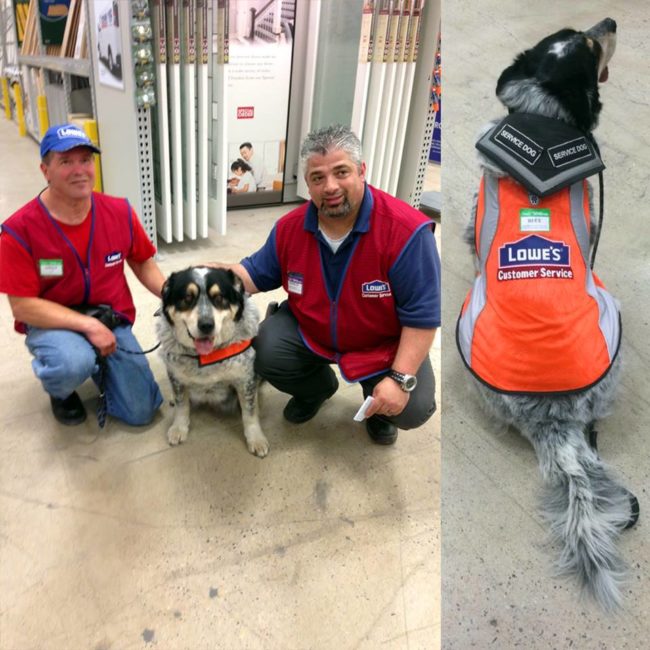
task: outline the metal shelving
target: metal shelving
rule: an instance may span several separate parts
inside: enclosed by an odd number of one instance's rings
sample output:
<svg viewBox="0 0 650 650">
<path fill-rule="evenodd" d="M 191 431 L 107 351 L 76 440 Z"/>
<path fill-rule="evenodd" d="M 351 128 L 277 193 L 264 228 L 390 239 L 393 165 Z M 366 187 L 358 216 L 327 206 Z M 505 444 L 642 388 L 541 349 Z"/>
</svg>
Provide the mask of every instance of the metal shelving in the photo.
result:
<svg viewBox="0 0 650 650">
<path fill-rule="evenodd" d="M 57 56 L 35 56 L 19 55 L 18 60 L 19 64 L 34 67 L 46 69 L 70 75 L 85 77 L 89 78 L 92 74 L 92 68 L 90 60 L 86 59 L 73 59 Z"/>
</svg>

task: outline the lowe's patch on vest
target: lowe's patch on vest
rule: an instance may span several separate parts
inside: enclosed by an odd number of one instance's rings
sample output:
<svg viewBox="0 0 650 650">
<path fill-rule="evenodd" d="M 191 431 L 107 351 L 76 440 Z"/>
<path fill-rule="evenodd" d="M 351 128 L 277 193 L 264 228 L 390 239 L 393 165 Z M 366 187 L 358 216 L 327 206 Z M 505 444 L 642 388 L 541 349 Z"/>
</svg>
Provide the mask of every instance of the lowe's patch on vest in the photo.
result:
<svg viewBox="0 0 650 650">
<path fill-rule="evenodd" d="M 559 241 L 554 241 L 538 235 L 530 235 L 517 241 L 506 243 L 498 249 L 499 259 L 497 279 L 501 281 L 529 279 L 573 279 L 573 273 L 570 263 L 570 248 L 566 243 Z"/>
<path fill-rule="evenodd" d="M 122 262 L 122 253 L 118 251 L 107 254 L 105 257 L 105 267 L 109 267 L 114 266 Z"/>
<path fill-rule="evenodd" d="M 375 280 L 370 282 L 362 283 L 362 297 L 369 298 L 381 298 L 388 297 L 392 295 L 391 289 L 389 283 L 379 280 Z"/>
</svg>

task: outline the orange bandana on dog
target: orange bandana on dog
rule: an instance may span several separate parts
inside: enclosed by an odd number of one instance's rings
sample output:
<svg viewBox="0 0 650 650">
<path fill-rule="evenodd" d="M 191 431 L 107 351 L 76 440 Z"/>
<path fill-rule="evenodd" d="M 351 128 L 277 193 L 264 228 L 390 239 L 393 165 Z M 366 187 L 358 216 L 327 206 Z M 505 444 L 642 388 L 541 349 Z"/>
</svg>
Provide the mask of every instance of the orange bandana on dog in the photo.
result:
<svg viewBox="0 0 650 650">
<path fill-rule="evenodd" d="M 223 348 L 219 348 L 214 350 L 208 354 L 198 356 L 198 361 L 199 367 L 202 367 L 214 364 L 237 355 L 248 349 L 253 344 L 253 339 L 247 339 L 245 340 L 239 341 Z"/>
</svg>

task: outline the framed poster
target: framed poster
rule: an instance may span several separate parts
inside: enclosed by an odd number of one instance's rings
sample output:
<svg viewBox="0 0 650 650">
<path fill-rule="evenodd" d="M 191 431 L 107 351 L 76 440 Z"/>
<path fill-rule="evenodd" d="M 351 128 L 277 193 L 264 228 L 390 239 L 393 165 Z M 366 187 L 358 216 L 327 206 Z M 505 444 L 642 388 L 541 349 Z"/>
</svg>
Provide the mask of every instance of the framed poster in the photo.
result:
<svg viewBox="0 0 650 650">
<path fill-rule="evenodd" d="M 39 0 L 38 4 L 39 8 L 39 15 L 42 41 L 44 45 L 62 45 L 64 33 L 69 10 L 70 0 Z"/>
<path fill-rule="evenodd" d="M 124 88 L 122 61 L 123 44 L 120 23 L 120 3 L 123 9 L 128 10 L 128 5 L 117 0 L 96 0 L 95 14 L 97 18 L 95 27 L 97 39 L 99 80 L 101 84 L 123 90 Z M 124 19 L 128 20 L 128 16 L 124 15 Z"/>
<path fill-rule="evenodd" d="M 231 0 L 229 4 L 229 35 L 227 130 L 228 149 L 227 154 L 227 207 L 281 203 L 284 178 L 286 139 L 295 17 L 295 2 L 276 0 Z"/>
</svg>

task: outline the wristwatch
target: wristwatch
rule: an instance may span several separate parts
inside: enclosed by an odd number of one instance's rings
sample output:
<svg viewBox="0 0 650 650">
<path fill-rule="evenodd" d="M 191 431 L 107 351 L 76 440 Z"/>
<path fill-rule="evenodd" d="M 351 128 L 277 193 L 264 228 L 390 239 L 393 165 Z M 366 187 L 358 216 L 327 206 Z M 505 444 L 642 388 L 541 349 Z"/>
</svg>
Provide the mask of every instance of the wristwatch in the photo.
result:
<svg viewBox="0 0 650 650">
<path fill-rule="evenodd" d="M 414 390 L 417 384 L 417 380 L 416 376 L 401 373 L 395 370 L 391 369 L 388 375 L 393 380 L 398 383 L 402 391 L 406 392 L 410 392 Z"/>
</svg>

